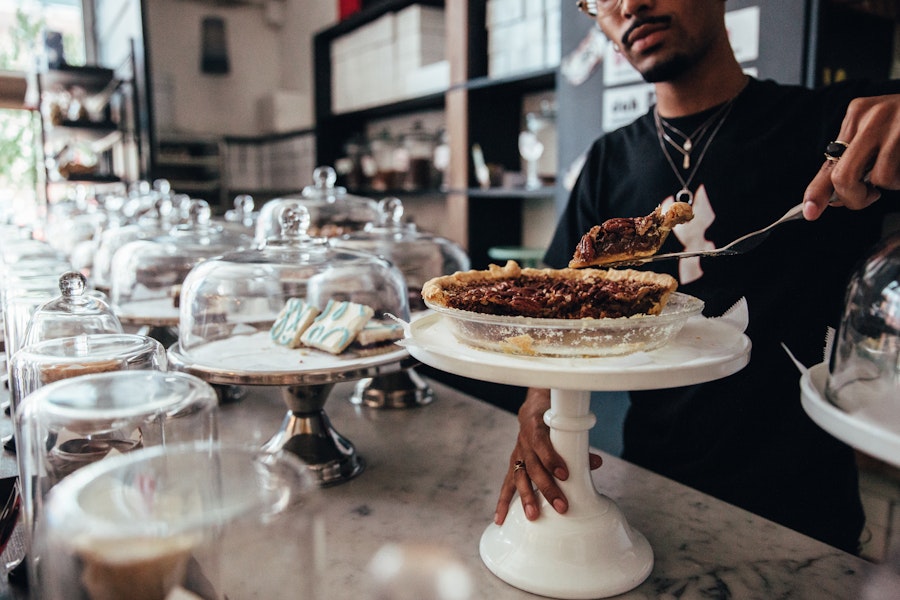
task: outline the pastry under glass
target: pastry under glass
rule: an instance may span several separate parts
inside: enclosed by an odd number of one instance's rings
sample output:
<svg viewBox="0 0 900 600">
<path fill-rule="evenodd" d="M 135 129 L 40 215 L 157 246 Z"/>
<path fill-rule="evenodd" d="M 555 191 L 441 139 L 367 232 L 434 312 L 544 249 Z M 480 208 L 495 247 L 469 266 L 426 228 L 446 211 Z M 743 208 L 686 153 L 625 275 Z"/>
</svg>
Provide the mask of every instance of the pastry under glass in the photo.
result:
<svg viewBox="0 0 900 600">
<path fill-rule="evenodd" d="M 168 349 L 171 367 L 195 374 L 214 384 L 281 386 L 289 412 L 281 428 L 267 443 L 266 448 L 292 450 L 310 466 L 322 484 L 339 483 L 360 473 L 365 466 L 351 443 L 333 429 L 323 407 L 335 382 L 357 380 L 400 370 L 414 363 L 407 351 L 389 340 L 374 347 L 356 348 L 351 346 L 336 354 L 305 346 L 294 348 L 274 342 L 271 328 L 289 299 L 299 299 L 322 311 L 330 301 L 365 305 L 373 309 L 372 321 L 393 324 L 386 314 L 409 317 L 407 287 L 402 273 L 389 261 L 368 252 L 332 247 L 326 238 L 308 236 L 309 213 L 304 206 L 284 206 L 279 231 L 260 246 L 219 256 L 196 265 L 184 280 L 181 298 L 178 343 Z"/>
</svg>

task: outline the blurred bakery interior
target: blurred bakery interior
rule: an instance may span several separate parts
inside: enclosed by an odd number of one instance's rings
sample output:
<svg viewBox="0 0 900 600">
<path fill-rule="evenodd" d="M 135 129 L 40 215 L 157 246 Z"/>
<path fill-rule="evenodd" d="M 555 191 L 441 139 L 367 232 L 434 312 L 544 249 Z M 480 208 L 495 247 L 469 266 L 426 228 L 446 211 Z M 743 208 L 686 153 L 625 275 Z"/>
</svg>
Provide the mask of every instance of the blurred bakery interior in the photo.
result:
<svg viewBox="0 0 900 600">
<path fill-rule="evenodd" d="M 365 218 L 385 228 L 396 218 L 414 231 L 413 247 L 436 240 L 446 264 L 481 269 L 513 259 L 526 266 L 538 266 L 589 145 L 596 137 L 644 114 L 653 103 L 653 90 L 617 56 L 611 45 L 570 0 L 0 0 L 0 222 L 48 243 L 114 299 L 112 251 L 139 238 L 104 239 L 103 231 L 141 221 L 161 233 L 172 225 L 220 223 L 228 229 L 227 249 L 249 248 L 259 239 L 266 203 L 296 199 L 339 198 L 371 209 Z M 900 9 L 894 0 L 729 0 L 729 31 L 739 62 L 753 76 L 812 86 L 853 78 L 900 78 Z M 861 455 L 863 493 L 869 526 L 862 558 L 877 563 L 885 558 L 889 540 L 900 535 L 900 471 L 878 460 Z M 422 366 L 410 375 L 434 377 L 436 387 L 473 395 L 508 413 L 516 410 L 524 389 L 454 376 Z M 591 443 L 614 455 L 619 449 L 616 434 L 592 433 Z M 167 282 L 168 297 L 178 296 L 183 275 L 196 263 L 182 264 L 178 282 Z M 603 405 L 601 418 L 621 419 L 614 397 Z M 898 219 L 885 223 L 886 233 L 900 227 Z M 214 254 L 193 249 L 197 262 Z"/>
</svg>

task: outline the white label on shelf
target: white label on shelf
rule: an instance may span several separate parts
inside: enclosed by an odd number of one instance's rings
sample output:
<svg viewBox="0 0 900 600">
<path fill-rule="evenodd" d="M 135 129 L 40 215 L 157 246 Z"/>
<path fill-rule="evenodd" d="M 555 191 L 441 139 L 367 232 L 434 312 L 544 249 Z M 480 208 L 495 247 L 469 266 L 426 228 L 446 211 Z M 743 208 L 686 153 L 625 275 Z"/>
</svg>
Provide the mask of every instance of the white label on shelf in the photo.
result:
<svg viewBox="0 0 900 600">
<path fill-rule="evenodd" d="M 655 101 L 655 91 L 652 84 L 640 84 L 608 89 L 603 92 L 603 108 L 602 119 L 603 131 L 608 132 L 614 130 L 631 122 L 635 119 L 646 113 Z"/>
<path fill-rule="evenodd" d="M 758 6 L 752 6 L 745 8 L 726 13 L 726 25 L 730 41 L 737 59 L 740 63 L 756 60 L 759 54 L 759 38 L 760 10 Z"/>
</svg>

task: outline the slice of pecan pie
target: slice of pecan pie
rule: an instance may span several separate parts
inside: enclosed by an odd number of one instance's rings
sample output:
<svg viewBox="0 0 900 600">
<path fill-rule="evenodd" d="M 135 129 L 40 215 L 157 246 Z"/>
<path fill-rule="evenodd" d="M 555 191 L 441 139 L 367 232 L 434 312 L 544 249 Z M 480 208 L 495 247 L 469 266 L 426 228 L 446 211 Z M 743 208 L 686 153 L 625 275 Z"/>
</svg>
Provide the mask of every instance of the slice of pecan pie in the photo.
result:
<svg viewBox="0 0 900 600">
<path fill-rule="evenodd" d="M 422 292 L 423 299 L 429 305 L 495 315 L 566 319 L 627 317 L 639 314 L 654 315 L 659 314 L 670 296 L 677 289 L 677 281 L 671 276 L 648 271 L 588 269 L 546 269 L 522 268 L 514 261 L 508 261 L 505 266 L 490 265 L 488 270 L 470 270 L 432 279 L 425 283 Z"/>
<path fill-rule="evenodd" d="M 581 238 L 569 263 L 569 268 L 578 268 L 601 265 L 618 261 L 655 255 L 659 250 L 669 233 L 676 225 L 690 221 L 694 217 L 691 205 L 685 202 L 675 202 L 664 214 L 660 205 L 649 215 L 642 217 L 627 217 L 613 218 L 593 227 Z"/>
</svg>

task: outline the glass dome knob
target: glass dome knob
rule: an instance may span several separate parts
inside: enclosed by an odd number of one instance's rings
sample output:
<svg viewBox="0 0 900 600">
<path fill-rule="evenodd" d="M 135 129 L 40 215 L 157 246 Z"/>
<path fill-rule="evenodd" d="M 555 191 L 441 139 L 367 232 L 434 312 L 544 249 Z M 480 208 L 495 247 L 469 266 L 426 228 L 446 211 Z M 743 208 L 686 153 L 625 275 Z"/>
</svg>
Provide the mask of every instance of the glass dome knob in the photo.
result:
<svg viewBox="0 0 900 600">
<path fill-rule="evenodd" d="M 104 197 L 103 205 L 105 209 L 111 212 L 117 212 L 121 211 L 125 204 L 126 199 L 122 196 L 118 194 L 111 194 Z"/>
<path fill-rule="evenodd" d="M 317 189 L 333 189 L 338 178 L 336 172 L 331 166 L 321 166 L 313 170 L 313 180 L 314 184 Z"/>
<path fill-rule="evenodd" d="M 244 215 L 251 213 L 255 207 L 255 203 L 253 197 L 247 194 L 239 194 L 234 201 L 234 206 L 237 212 Z"/>
<path fill-rule="evenodd" d="M 140 180 L 131 184 L 129 191 L 130 196 L 137 196 L 149 194 L 152 188 L 150 182 L 144 180 Z"/>
<path fill-rule="evenodd" d="M 69 299 L 82 296 L 86 288 L 86 278 L 81 272 L 71 271 L 61 275 L 59 279 L 59 287 L 61 294 L 65 299 Z"/>
<path fill-rule="evenodd" d="M 393 197 L 383 199 L 378 203 L 379 219 L 382 225 L 388 224 L 401 225 L 404 213 L 404 207 L 402 202 L 399 198 Z"/>
<path fill-rule="evenodd" d="M 153 185 L 154 189 L 162 194 L 168 195 L 171 191 L 171 186 L 170 181 L 166 179 L 161 178 L 154 180 Z"/>
<path fill-rule="evenodd" d="M 189 216 L 191 223 L 198 225 L 206 225 L 210 223 L 212 212 L 210 206 L 205 200 L 193 200 L 189 207 Z"/>
<path fill-rule="evenodd" d="M 166 218 L 171 215 L 174 209 L 172 199 L 168 196 L 165 196 L 158 198 L 154 204 L 156 216 L 162 218 Z"/>
<path fill-rule="evenodd" d="M 284 208 L 281 213 L 280 218 L 282 233 L 282 237 L 288 239 L 297 239 L 306 237 L 308 229 L 310 225 L 310 217 L 308 209 L 301 205 L 289 205 Z"/>
</svg>

